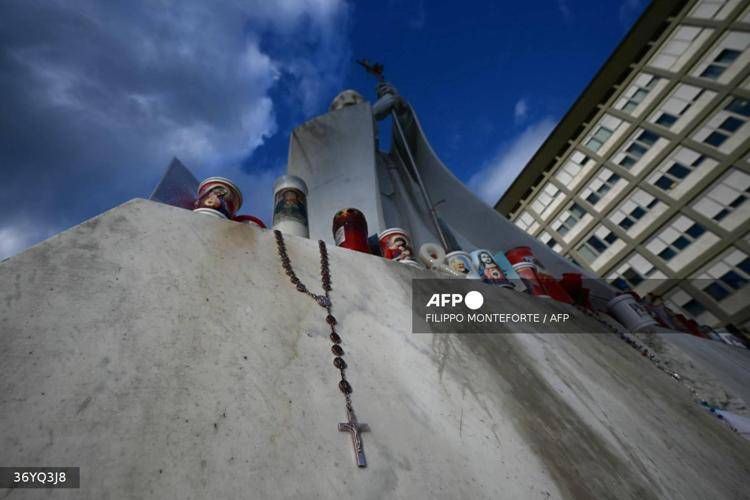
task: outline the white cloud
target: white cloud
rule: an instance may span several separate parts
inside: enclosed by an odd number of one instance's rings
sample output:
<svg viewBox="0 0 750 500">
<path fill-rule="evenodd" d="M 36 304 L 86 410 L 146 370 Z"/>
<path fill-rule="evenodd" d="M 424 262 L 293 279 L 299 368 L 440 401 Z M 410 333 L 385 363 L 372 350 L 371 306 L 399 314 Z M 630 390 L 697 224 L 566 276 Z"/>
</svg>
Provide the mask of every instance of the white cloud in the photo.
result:
<svg viewBox="0 0 750 500">
<path fill-rule="evenodd" d="M 473 192 L 492 207 L 526 165 L 528 161 L 536 152 L 555 126 L 555 121 L 548 117 L 530 125 L 520 134 L 509 143 L 501 147 L 499 151 L 491 161 L 470 178 L 468 185 Z"/>
<path fill-rule="evenodd" d="M 55 231 L 47 227 L 34 227 L 33 225 L 25 223 L 16 223 L 18 224 L 0 227 L 0 260 L 11 257 L 37 242 L 52 235 Z"/>
<path fill-rule="evenodd" d="M 43 227 L 61 230 L 134 197 L 148 195 L 173 155 L 181 159 L 197 176 L 226 175 L 242 186 L 250 209 L 262 214 L 265 209 L 254 200 L 266 200 L 273 178 L 281 172 L 281 167 L 249 173 L 239 165 L 282 127 L 278 117 L 296 113 L 292 120 L 298 122 L 324 109 L 340 87 L 350 56 L 348 31 L 351 8 L 344 0 L 193 0 L 153 2 L 133 0 L 126 5 L 94 1 L 30 3 L 24 0 L 6 0 L 0 30 L 4 56 L 0 60 L 6 111 L 0 115 L 0 141 L 12 141 L 12 147 L 0 147 L 0 165 L 7 208 L 0 216 L 0 255 L 9 255 L 49 235 L 38 232 L 23 233 L 15 229 L 20 215 L 29 220 L 25 227 Z M 24 196 L 28 185 L 34 185 L 36 197 Z M 30 33 L 26 20 L 34 18 L 34 30 Z"/>
<path fill-rule="evenodd" d="M 528 114 L 528 105 L 527 100 L 523 98 L 516 102 L 514 109 L 514 119 L 516 123 L 522 122 L 527 118 Z"/>
<path fill-rule="evenodd" d="M 0 229 L 0 260 L 14 255 L 24 248 L 29 245 L 24 240 L 23 233 L 18 228 L 12 227 L 4 227 Z"/>
</svg>

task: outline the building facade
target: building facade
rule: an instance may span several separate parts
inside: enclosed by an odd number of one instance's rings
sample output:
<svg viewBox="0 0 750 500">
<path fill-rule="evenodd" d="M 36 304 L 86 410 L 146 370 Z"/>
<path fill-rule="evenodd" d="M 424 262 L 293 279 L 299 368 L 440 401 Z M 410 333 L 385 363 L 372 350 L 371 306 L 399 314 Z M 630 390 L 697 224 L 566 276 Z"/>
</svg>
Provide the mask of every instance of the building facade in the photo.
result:
<svg viewBox="0 0 750 500">
<path fill-rule="evenodd" d="M 662 297 L 669 306 L 713 327 L 732 327 L 750 333 L 750 87 L 750 0 L 698 0 L 678 2 L 654 0 L 620 45 L 499 201 L 495 208 L 524 230 L 564 256 L 619 287 Z"/>
</svg>

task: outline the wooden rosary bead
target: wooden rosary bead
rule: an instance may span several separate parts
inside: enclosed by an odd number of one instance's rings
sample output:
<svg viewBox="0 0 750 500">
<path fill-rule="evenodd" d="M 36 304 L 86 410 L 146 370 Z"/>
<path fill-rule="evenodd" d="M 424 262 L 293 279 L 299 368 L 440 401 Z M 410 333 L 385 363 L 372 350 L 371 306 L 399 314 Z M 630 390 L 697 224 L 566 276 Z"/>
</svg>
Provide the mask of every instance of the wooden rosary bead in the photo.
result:
<svg viewBox="0 0 750 500">
<path fill-rule="evenodd" d="M 353 389 L 349 382 L 344 379 L 342 379 L 338 384 L 341 391 L 342 392 L 347 395 L 352 393 Z"/>
</svg>

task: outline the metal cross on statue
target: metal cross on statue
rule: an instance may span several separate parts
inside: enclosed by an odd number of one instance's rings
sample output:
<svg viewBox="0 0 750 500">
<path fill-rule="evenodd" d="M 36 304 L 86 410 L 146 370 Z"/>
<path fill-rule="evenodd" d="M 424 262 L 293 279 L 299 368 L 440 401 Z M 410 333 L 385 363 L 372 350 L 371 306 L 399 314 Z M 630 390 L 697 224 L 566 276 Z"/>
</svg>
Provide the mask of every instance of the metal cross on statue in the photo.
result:
<svg viewBox="0 0 750 500">
<path fill-rule="evenodd" d="M 350 405 L 347 405 L 347 412 L 348 422 L 338 424 L 338 428 L 339 432 L 348 432 L 350 433 L 354 449 L 355 457 L 358 467 L 366 467 L 366 459 L 362 440 L 360 432 L 370 432 L 368 424 L 364 423 L 358 423 L 356 416 Z"/>
</svg>

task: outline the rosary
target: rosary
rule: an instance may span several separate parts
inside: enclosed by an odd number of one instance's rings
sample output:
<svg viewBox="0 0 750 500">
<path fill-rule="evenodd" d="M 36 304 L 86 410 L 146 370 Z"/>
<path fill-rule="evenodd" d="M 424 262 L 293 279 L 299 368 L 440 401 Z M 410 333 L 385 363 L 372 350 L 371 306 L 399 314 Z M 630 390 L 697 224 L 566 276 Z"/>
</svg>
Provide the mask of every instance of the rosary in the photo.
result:
<svg viewBox="0 0 750 500">
<path fill-rule="evenodd" d="M 292 268 L 286 249 L 282 233 L 274 229 L 278 252 L 283 267 L 292 284 L 296 286 L 297 290 L 313 298 L 318 305 L 327 310 L 326 321 L 330 328 L 330 339 L 333 344 L 331 350 L 334 355 L 333 364 L 340 372 L 341 379 L 338 384 L 339 389 L 344 395 L 346 403 L 347 422 L 338 424 L 338 431 L 343 432 L 349 432 L 353 443 L 355 458 L 358 467 L 366 467 L 366 461 L 361 433 L 369 431 L 369 426 L 365 423 L 358 423 L 351 401 L 352 385 L 346 380 L 345 373 L 347 365 L 343 358 L 344 352 L 341 346 L 342 339 L 336 331 L 335 327 L 337 323 L 335 318 L 331 313 L 332 304 L 329 295 L 331 284 L 327 250 L 324 241 L 319 241 L 321 269 L 321 280 L 324 293 L 322 295 L 311 293 L 299 279 Z"/>
</svg>

